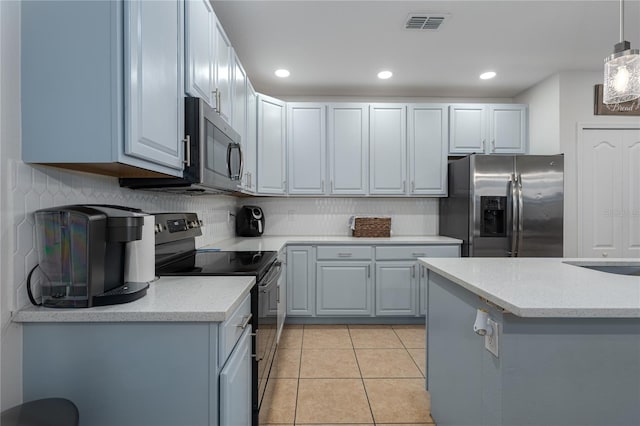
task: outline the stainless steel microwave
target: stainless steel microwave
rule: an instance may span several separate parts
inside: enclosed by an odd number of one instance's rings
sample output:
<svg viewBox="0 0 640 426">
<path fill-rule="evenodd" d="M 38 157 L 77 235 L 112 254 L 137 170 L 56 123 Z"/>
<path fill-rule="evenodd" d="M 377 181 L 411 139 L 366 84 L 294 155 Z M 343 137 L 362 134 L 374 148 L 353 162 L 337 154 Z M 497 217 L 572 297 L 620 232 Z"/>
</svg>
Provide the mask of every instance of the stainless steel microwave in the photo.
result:
<svg viewBox="0 0 640 426">
<path fill-rule="evenodd" d="M 218 115 L 216 111 L 200 98 L 194 97 L 185 97 L 185 165 L 182 178 L 120 178 L 120 186 L 135 189 L 152 189 L 173 192 L 186 193 L 194 195 L 208 193 L 231 192 L 238 190 L 243 170 L 243 152 L 240 143 L 240 135 Z"/>
</svg>

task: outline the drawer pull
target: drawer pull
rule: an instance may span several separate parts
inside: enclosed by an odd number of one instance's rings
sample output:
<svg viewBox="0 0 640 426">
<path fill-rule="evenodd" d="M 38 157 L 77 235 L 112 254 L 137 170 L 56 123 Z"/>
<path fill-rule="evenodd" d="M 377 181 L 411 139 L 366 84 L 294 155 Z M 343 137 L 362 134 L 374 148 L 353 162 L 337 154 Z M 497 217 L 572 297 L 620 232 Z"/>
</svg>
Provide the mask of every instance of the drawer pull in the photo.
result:
<svg viewBox="0 0 640 426">
<path fill-rule="evenodd" d="M 426 255 L 426 253 L 412 253 L 412 256 L 417 257 L 425 257 Z"/>
<path fill-rule="evenodd" d="M 251 320 L 252 318 L 252 314 L 250 313 L 249 315 L 245 316 L 242 323 L 236 326 L 242 329 L 245 329 Z"/>
<path fill-rule="evenodd" d="M 338 253 L 338 257 L 350 257 L 354 254 L 350 253 Z"/>
</svg>

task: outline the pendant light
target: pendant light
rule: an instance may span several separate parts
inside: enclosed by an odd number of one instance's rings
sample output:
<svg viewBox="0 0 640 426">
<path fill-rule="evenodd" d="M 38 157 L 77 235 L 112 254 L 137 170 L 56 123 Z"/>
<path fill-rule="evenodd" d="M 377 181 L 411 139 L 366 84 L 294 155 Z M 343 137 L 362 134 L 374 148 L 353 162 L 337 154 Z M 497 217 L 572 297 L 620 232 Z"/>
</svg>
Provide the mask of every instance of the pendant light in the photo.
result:
<svg viewBox="0 0 640 426">
<path fill-rule="evenodd" d="M 640 98 L 640 50 L 630 48 L 630 43 L 624 40 L 624 7 L 623 0 L 620 0 L 620 42 L 615 45 L 613 54 L 605 58 L 604 73 L 604 85 L 603 102 L 606 104 L 616 104 L 629 101 Z"/>
</svg>

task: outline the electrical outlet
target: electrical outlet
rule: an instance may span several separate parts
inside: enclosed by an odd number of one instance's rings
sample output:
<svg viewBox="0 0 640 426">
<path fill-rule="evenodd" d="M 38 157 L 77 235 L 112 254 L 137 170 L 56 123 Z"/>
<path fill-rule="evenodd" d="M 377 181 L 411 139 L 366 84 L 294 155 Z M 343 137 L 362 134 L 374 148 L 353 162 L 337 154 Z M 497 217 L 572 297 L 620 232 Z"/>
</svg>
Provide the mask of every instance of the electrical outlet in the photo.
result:
<svg viewBox="0 0 640 426">
<path fill-rule="evenodd" d="M 484 337 L 485 337 L 485 348 L 490 352 L 497 357 L 499 357 L 499 324 L 495 321 L 491 319 L 488 319 L 486 324 L 492 328 L 491 334 L 487 333 Z"/>
</svg>

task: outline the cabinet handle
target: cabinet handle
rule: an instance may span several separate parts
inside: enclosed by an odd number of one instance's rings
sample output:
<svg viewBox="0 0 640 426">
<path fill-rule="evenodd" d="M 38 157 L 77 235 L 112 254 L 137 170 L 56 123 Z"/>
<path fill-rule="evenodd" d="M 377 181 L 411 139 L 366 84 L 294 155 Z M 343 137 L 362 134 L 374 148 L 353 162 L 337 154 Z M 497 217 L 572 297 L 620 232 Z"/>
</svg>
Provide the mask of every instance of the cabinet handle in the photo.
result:
<svg viewBox="0 0 640 426">
<path fill-rule="evenodd" d="M 608 257 L 608 253 L 602 253 L 602 257 L 606 257 L 604 258 Z"/>
<path fill-rule="evenodd" d="M 421 269 L 421 277 L 425 278 L 423 277 L 425 277 L 425 272 L 426 268 L 425 267 L 421 265 L 420 267 Z"/>
<path fill-rule="evenodd" d="M 253 173 L 249 172 L 249 188 L 251 189 L 253 187 L 252 180 L 252 174 Z"/>
<path fill-rule="evenodd" d="M 218 89 L 216 89 L 212 91 L 215 103 L 214 111 L 219 114 L 221 113 L 220 104 L 220 90 Z"/>
<path fill-rule="evenodd" d="M 324 193 L 325 191 L 325 182 L 326 181 L 322 180 L 321 187 L 321 192 Z"/>
<path fill-rule="evenodd" d="M 338 253 L 338 257 L 350 257 L 354 254 L 350 253 Z"/>
<path fill-rule="evenodd" d="M 367 277 L 370 278 L 371 276 L 371 265 L 367 265 Z"/>
<path fill-rule="evenodd" d="M 185 145 L 185 158 L 183 162 L 188 168 L 191 164 L 191 152 L 190 139 L 190 135 L 186 135 L 186 136 L 183 140 L 183 141 Z"/>
<path fill-rule="evenodd" d="M 411 191 L 412 193 L 415 192 L 415 181 L 412 180 L 411 183 Z"/>
<path fill-rule="evenodd" d="M 245 329 L 251 320 L 252 318 L 252 314 L 250 313 L 249 315 L 245 316 L 242 323 L 236 326 L 242 329 Z"/>
<path fill-rule="evenodd" d="M 332 194 L 334 191 L 334 184 L 333 180 L 330 180 L 330 187 Z"/>
<path fill-rule="evenodd" d="M 406 192 L 406 180 L 403 180 L 402 188 L 402 192 Z"/>
<path fill-rule="evenodd" d="M 426 253 L 412 253 L 412 256 L 415 257 L 426 257 Z"/>
<path fill-rule="evenodd" d="M 280 285 L 278 285 L 277 288 L 277 292 L 276 299 L 277 303 L 280 303 Z"/>
<path fill-rule="evenodd" d="M 495 144 L 495 140 L 494 138 L 491 142 L 491 146 L 492 152 L 495 152 L 496 149 Z"/>
<path fill-rule="evenodd" d="M 484 138 L 482 141 L 482 151 L 485 152 L 486 150 L 486 141 Z"/>
<path fill-rule="evenodd" d="M 412 269 L 412 278 L 415 278 L 416 276 L 416 265 L 413 265 L 411 269 Z"/>
</svg>

